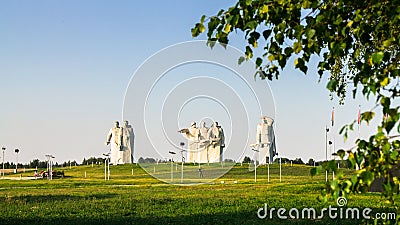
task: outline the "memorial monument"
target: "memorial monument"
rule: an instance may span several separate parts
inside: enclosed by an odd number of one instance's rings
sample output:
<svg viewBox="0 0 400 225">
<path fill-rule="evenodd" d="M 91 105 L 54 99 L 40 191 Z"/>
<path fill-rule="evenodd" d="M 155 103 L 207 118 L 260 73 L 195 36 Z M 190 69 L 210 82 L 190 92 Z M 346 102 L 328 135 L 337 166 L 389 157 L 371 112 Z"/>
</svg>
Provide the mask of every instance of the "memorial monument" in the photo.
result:
<svg viewBox="0 0 400 225">
<path fill-rule="evenodd" d="M 111 158 L 110 163 L 115 165 L 118 164 L 133 163 L 134 138 L 134 134 L 133 129 L 131 125 L 129 125 L 128 121 L 124 121 L 123 127 L 120 127 L 118 121 L 116 121 L 113 128 L 111 128 L 107 136 L 106 145 L 110 145 L 111 151 Z"/>
<path fill-rule="evenodd" d="M 208 148 L 209 144 L 208 129 L 210 129 L 206 127 L 206 123 L 204 121 L 201 123 L 201 127 L 199 129 L 199 135 L 200 133 L 199 140 L 198 152 L 199 152 L 198 158 L 198 162 L 203 163 L 207 163 L 209 162 L 208 157 Z"/>
<path fill-rule="evenodd" d="M 211 162 L 222 162 L 223 158 L 222 159 L 223 153 L 223 149 L 225 146 L 225 140 L 224 133 L 222 127 L 218 125 L 218 122 L 214 122 L 212 127 L 209 129 L 208 134 L 209 141 L 210 141 L 208 149 L 208 161 Z"/>
<path fill-rule="evenodd" d="M 275 135 L 274 136 L 273 124 L 274 120 L 272 118 L 265 116 L 262 117 L 262 121 L 259 125 L 258 123 L 257 127 L 256 144 L 258 148 L 259 154 L 259 158 L 260 164 L 272 163 L 273 162 L 273 158 L 276 154 Z"/>
<path fill-rule="evenodd" d="M 205 163 L 222 162 L 223 149 L 225 146 L 225 142 L 224 133 L 222 127 L 218 126 L 218 122 L 214 122 L 213 126 L 207 129 L 205 122 L 202 122 L 200 128 L 197 128 L 196 123 L 197 122 L 193 122 L 190 128 L 182 129 L 178 132 L 185 133 L 189 143 L 188 160 L 187 162 L 200 163 Z"/>
</svg>

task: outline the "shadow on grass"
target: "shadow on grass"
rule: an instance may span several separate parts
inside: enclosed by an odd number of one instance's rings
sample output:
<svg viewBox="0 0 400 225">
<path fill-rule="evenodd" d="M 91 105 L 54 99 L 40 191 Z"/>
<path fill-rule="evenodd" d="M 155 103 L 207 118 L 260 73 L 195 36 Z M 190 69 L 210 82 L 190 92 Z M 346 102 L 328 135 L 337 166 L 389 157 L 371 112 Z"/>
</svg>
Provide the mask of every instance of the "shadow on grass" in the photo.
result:
<svg viewBox="0 0 400 225">
<path fill-rule="evenodd" d="M 344 224 L 346 225 L 359 224 L 363 222 L 362 220 L 342 219 L 329 219 L 327 215 L 323 220 L 313 219 L 291 219 L 283 220 L 275 218 L 273 219 L 259 219 L 254 212 L 229 213 L 209 214 L 186 215 L 169 217 L 167 216 L 157 216 L 155 211 L 154 216 L 144 217 L 138 217 L 135 212 L 125 214 L 117 216 L 115 215 L 107 216 L 107 212 L 104 212 L 105 217 L 97 218 L 88 218 L 82 217 L 78 218 L 72 217 L 65 217 L 51 218 L 51 216 L 44 218 L 42 217 L 21 219 L 23 218 L 16 218 L 8 219 L 0 218 L 0 224 L 22 224 L 39 225 L 55 224 L 59 225 L 70 224 L 83 224 L 88 225 L 111 224 L 119 224 L 123 225 L 134 224 L 185 224 L 210 224 L 214 225 L 241 224 L 279 224 L 277 225 L 290 224 L 309 225 L 310 223 L 315 224 Z M 368 223 L 373 223 L 373 220 L 369 220 Z M 394 220 L 389 223 L 394 224 Z"/>
<path fill-rule="evenodd" d="M 68 195 L 54 194 L 47 190 L 39 190 L 45 194 L 33 195 L 27 195 L 15 196 L 11 197 L 3 196 L 0 197 L 0 201 L 9 202 L 14 202 L 35 203 L 55 202 L 68 201 L 78 201 L 92 199 L 103 199 L 112 198 L 116 196 L 117 194 L 110 193 L 102 194 L 91 194 L 83 196 L 75 195 Z"/>
</svg>

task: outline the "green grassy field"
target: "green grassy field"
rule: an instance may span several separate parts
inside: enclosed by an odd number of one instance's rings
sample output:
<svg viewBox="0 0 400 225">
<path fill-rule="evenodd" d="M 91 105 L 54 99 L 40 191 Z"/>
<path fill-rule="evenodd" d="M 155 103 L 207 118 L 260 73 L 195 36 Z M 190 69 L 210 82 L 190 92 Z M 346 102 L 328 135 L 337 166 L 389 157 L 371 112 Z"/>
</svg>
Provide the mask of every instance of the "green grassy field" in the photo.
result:
<svg viewBox="0 0 400 225">
<path fill-rule="evenodd" d="M 5 179 L 0 181 L 0 224 L 106 224 L 307 224 L 311 223 L 324 224 L 357 224 L 361 220 L 333 220 L 326 216 L 321 219 L 278 219 L 275 213 L 273 219 L 259 219 L 256 211 L 267 203 L 269 209 L 273 207 L 286 209 L 295 208 L 300 209 L 313 207 L 319 210 L 328 206 L 321 203 L 316 199 L 325 181 L 325 176 L 310 177 L 309 173 L 310 167 L 302 165 L 283 165 L 281 183 L 279 179 L 279 165 L 271 165 L 270 172 L 270 182 L 267 181 L 267 167 L 258 167 L 257 172 L 257 183 L 254 182 L 254 172 L 249 170 L 248 165 L 236 166 L 228 173 L 222 177 L 206 184 L 198 185 L 174 185 L 162 182 L 149 175 L 142 169 L 136 165 L 125 165 L 111 166 L 111 178 L 108 182 L 104 180 L 104 167 L 99 165 L 67 168 L 56 168 L 64 171 L 65 177 L 52 180 L 41 179 L 35 180 L 18 180 L 33 175 L 32 171 L 19 174 L 6 174 L 6 178 L 14 177 L 14 180 Z M 352 195 L 347 199 L 348 203 L 347 207 L 371 208 L 375 212 L 394 212 L 376 192 L 360 195 Z M 335 201 L 327 204 L 337 207 Z M 345 169 L 346 174 L 352 173 Z"/>
</svg>

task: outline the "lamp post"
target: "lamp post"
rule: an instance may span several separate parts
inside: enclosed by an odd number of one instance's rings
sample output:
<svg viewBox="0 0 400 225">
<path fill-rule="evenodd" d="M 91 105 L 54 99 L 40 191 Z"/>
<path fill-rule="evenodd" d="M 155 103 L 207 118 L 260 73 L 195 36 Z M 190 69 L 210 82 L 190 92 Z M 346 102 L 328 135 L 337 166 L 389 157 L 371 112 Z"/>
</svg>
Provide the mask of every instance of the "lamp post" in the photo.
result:
<svg viewBox="0 0 400 225">
<path fill-rule="evenodd" d="M 2 168 L 2 177 L 4 180 L 4 169 L 5 171 L 4 164 L 4 155 L 6 148 L 4 147 L 2 147 L 2 154 L 3 152 L 2 157 L 2 161 L 3 159 L 2 165 L 3 163 Z"/>
<path fill-rule="evenodd" d="M 184 142 L 180 142 L 181 150 L 182 163 L 181 170 L 181 183 L 183 183 L 184 171 L 184 158 L 185 160 L 183 153 L 184 153 L 184 149 L 183 148 L 185 144 Z"/>
<path fill-rule="evenodd" d="M 254 178 L 254 182 L 257 182 L 257 164 L 256 157 L 254 157 L 254 164 L 255 168 L 254 172 L 255 170 Z M 255 152 L 259 152 L 259 150 L 257 149 L 252 148 L 253 151 Z"/>
<path fill-rule="evenodd" d="M 267 172 L 267 181 L 270 182 L 270 170 L 269 165 L 270 167 L 270 162 L 268 159 Z"/>
<path fill-rule="evenodd" d="M 46 155 L 45 155 L 47 159 L 47 163 L 48 161 L 47 166 L 48 173 L 47 175 L 48 179 L 52 180 L 52 159 L 56 158 L 52 155 L 48 154 Z"/>
<path fill-rule="evenodd" d="M 327 141 L 328 137 L 329 128 L 326 126 L 325 132 L 325 136 L 326 140 L 325 138 L 326 148 L 326 161 L 328 161 L 328 139 Z M 328 180 L 328 171 L 326 171 L 326 183 Z"/>
<path fill-rule="evenodd" d="M 105 153 L 102 155 L 106 156 L 105 162 L 105 166 L 104 175 L 105 176 L 104 179 L 107 180 L 107 177 L 109 181 L 110 175 L 109 161 L 109 157 L 110 153 Z"/>
<path fill-rule="evenodd" d="M 171 183 L 173 183 L 173 155 L 177 154 L 176 153 L 172 151 L 169 151 L 169 154 L 171 154 Z"/>
<path fill-rule="evenodd" d="M 18 154 L 20 150 L 19 149 L 15 149 L 16 157 L 16 166 L 15 173 L 19 172 L 18 171 Z"/>
</svg>

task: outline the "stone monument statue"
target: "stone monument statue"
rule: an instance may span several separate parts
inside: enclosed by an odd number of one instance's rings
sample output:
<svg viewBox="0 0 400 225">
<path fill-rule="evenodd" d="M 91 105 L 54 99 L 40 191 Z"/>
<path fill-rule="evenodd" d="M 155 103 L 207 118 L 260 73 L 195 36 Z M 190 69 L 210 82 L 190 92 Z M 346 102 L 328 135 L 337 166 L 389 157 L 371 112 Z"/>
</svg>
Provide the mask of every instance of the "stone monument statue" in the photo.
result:
<svg viewBox="0 0 400 225">
<path fill-rule="evenodd" d="M 189 147 L 188 158 L 188 162 L 199 162 L 198 158 L 198 147 L 200 134 L 200 130 L 197 128 L 196 123 L 197 122 L 192 122 L 190 128 L 188 128 L 189 133 L 187 135 L 189 134 L 188 141 L 189 139 Z"/>
<path fill-rule="evenodd" d="M 190 128 L 180 130 L 179 133 L 185 133 L 189 143 L 188 162 L 199 163 L 222 162 L 222 153 L 225 146 L 225 139 L 223 130 L 221 126 L 220 127 L 216 121 L 211 128 L 207 128 L 204 121 L 201 123 L 201 127 L 199 128 L 196 127 L 196 122 L 193 122 Z"/>
<path fill-rule="evenodd" d="M 208 153 L 208 161 L 211 162 L 222 162 L 223 149 L 225 146 L 225 140 L 224 133 L 222 127 L 218 125 L 218 122 L 214 122 L 212 127 L 208 130 L 208 135 L 210 143 L 209 142 Z"/>
<path fill-rule="evenodd" d="M 273 158 L 276 154 L 275 135 L 274 136 L 273 124 L 274 120 L 273 119 L 266 116 L 262 116 L 262 121 L 261 123 L 257 125 L 257 130 L 256 143 L 258 147 L 259 153 L 259 158 L 260 164 L 264 164 L 269 162 L 271 163 L 273 162 Z"/>
<path fill-rule="evenodd" d="M 107 136 L 107 138 L 106 145 L 107 145 L 111 144 L 110 149 L 111 147 L 111 163 L 113 164 L 117 164 L 119 155 L 119 151 L 123 150 L 122 149 L 122 131 L 118 121 L 116 121 L 113 128 L 111 128 Z"/>
<path fill-rule="evenodd" d="M 122 151 L 122 163 L 133 163 L 134 143 L 134 137 L 135 137 L 132 126 L 125 120 L 122 129 L 122 144 L 123 142 Z"/>
<path fill-rule="evenodd" d="M 199 129 L 200 134 L 199 139 L 199 155 L 198 159 L 200 163 L 208 163 L 208 149 L 209 143 L 208 130 L 209 130 L 206 126 L 205 121 L 201 122 L 201 125 Z"/>
<path fill-rule="evenodd" d="M 132 127 L 131 127 L 126 120 L 123 127 L 120 127 L 118 121 L 116 121 L 114 127 L 110 129 L 109 134 L 108 132 L 107 138 L 106 145 L 110 145 L 111 151 L 111 156 L 110 163 L 115 165 L 117 164 L 132 163 L 133 161 L 132 157 L 133 153 L 134 135 Z"/>
</svg>

